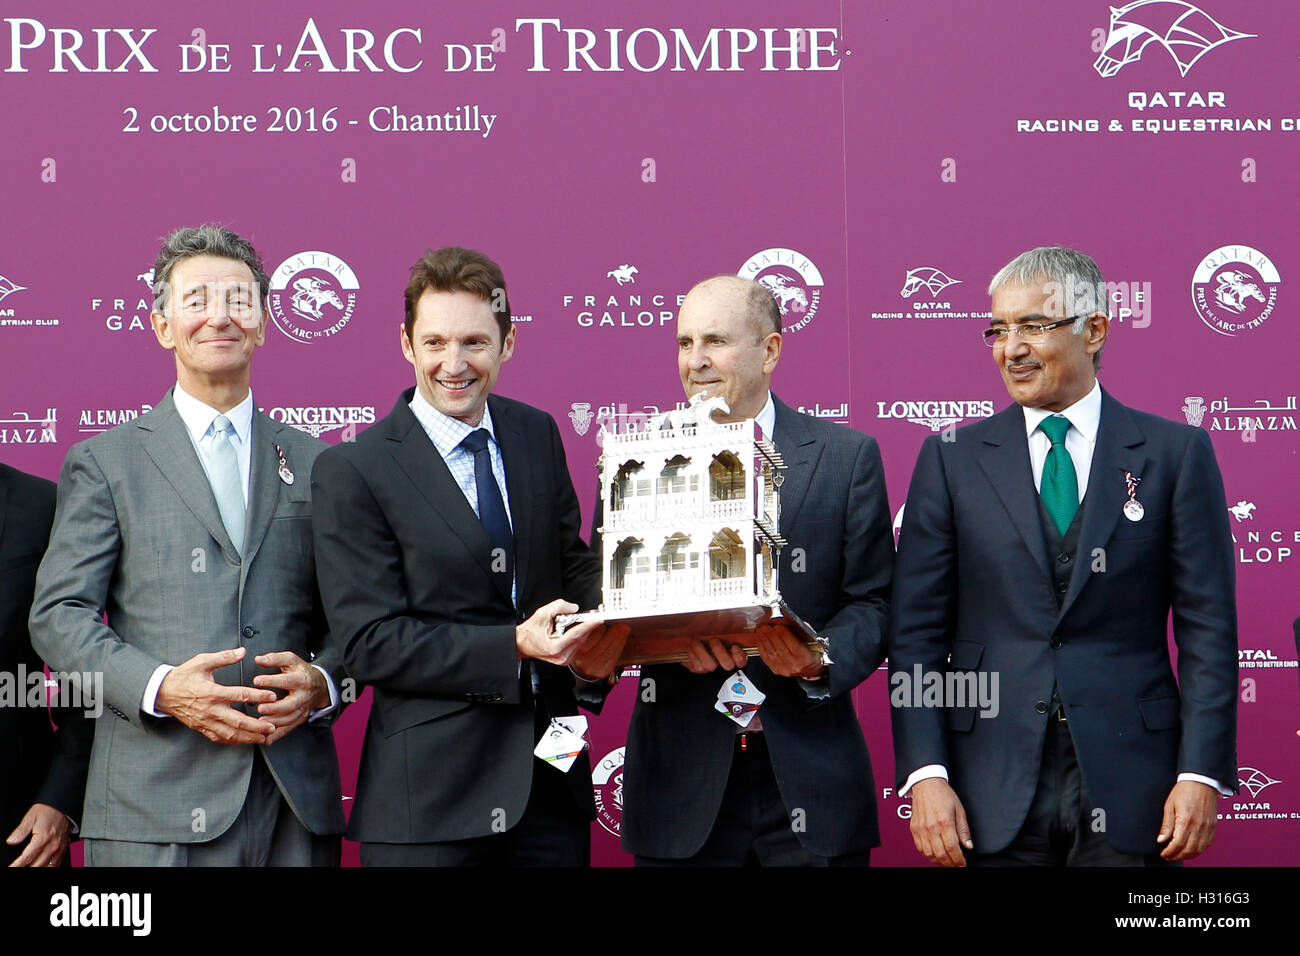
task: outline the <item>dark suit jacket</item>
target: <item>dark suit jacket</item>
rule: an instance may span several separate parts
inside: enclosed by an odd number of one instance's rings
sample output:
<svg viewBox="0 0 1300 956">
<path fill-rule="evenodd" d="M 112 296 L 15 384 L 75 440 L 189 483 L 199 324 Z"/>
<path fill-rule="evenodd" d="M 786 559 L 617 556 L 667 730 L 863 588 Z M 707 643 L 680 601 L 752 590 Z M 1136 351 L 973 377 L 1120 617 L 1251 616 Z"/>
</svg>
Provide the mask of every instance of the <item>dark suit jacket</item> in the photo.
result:
<svg viewBox="0 0 1300 956">
<path fill-rule="evenodd" d="M 328 642 L 314 575 L 308 473 L 324 443 L 256 411 L 252 417 L 247 523 L 241 560 L 222 522 L 209 481 L 169 391 L 151 412 L 73 446 L 63 464 L 54 528 L 40 570 L 30 620 L 33 643 L 53 668 L 102 673 L 106 710 L 96 724 L 82 826 L 85 837 L 154 843 L 196 843 L 216 839 L 234 823 L 244 805 L 255 760 L 265 757 L 289 806 L 306 828 L 319 835 L 338 834 L 343 826 L 337 757 L 330 725 L 334 715 L 299 726 L 259 755 L 253 747 L 216 744 L 174 718 L 155 718 L 140 709 L 144 692 L 159 663 L 178 665 L 199 653 L 246 646 L 245 659 L 213 673 L 218 683 L 251 686 L 255 675 L 270 672 L 254 663 L 256 654 L 289 650 L 329 671 L 337 687 L 343 678 L 341 661 Z M 278 444 L 297 480 L 288 485 L 278 476 Z"/>
<path fill-rule="evenodd" d="M 829 699 L 811 699 L 797 679 L 776 676 L 755 656 L 744 672 L 767 697 L 759 711 L 778 786 L 787 811 L 803 810 L 804 829 L 796 831 L 803 845 L 820 856 L 837 856 L 879 845 L 874 786 L 869 756 L 850 694 L 883 660 L 893 553 L 892 527 L 878 445 L 864 434 L 796 412 L 774 397 L 776 412 L 773 441 L 788 466 L 781 489 L 780 533 L 789 542 L 780 555 L 777 586 L 789 606 L 829 641 Z M 624 817 L 620 839 L 625 850 L 639 855 L 678 859 L 696 854 L 708 838 L 719 812 L 732 761 L 736 726 L 713 708 L 725 673 L 694 675 L 678 664 L 644 666 L 641 678 L 654 680 L 654 700 L 637 693 L 626 751 Z"/>
<path fill-rule="evenodd" d="M 1074 567 L 1062 606 L 1057 607 L 1044 539 L 1020 406 L 958 430 L 952 442 L 933 436 L 923 445 L 909 491 L 901 536 L 890 648 L 891 675 L 953 671 L 999 676 L 998 716 L 980 718 L 974 708 L 896 707 L 892 710 L 898 782 L 923 765 L 943 763 L 965 808 L 977 850 L 990 853 L 1004 849 L 1020 829 L 1035 792 L 1052 687 L 1058 684 L 1079 763 L 1095 808 L 1103 809 L 1106 838 L 1121 853 L 1155 854 L 1163 804 L 1180 771 L 1202 774 L 1234 788 L 1237 666 L 1233 552 L 1222 482 L 1208 435 L 1202 430 L 1126 408 L 1104 392 Z M 1125 470 L 1142 479 L 1136 493 L 1145 515 L 1136 523 L 1121 516 L 1127 496 Z M 1176 683 L 1167 644 L 1167 623 L 1172 609 L 1180 679 Z"/>
<path fill-rule="evenodd" d="M 80 823 L 88 762 L 94 724 L 81 707 L 53 709 L 60 731 L 54 733 L 47 708 L 27 706 L 28 683 L 13 687 L 25 706 L 0 706 L 0 841 L 14 829 L 34 802 L 49 804 Z M 28 676 L 43 674 L 43 662 L 31 647 L 27 624 L 37 570 L 48 541 L 55 508 L 55 484 L 0 464 L 0 670 L 16 681 L 20 663 Z M 0 842 L 0 866 L 11 862 L 26 846 L 10 847 Z"/>
<path fill-rule="evenodd" d="M 512 605 L 509 579 L 493 569 L 489 537 L 409 406 L 414 389 L 407 389 L 388 416 L 350 442 L 330 449 L 318 459 L 313 474 L 318 571 L 331 629 L 353 677 L 375 690 L 347 837 L 365 842 L 416 843 L 466 839 L 514 827 L 521 819 L 531 787 L 535 739 L 533 706 L 522 703 L 514 628 L 541 606 L 561 596 L 588 610 L 599 602 L 599 563 L 579 537 L 580 515 L 557 427 L 550 415 L 516 401 L 492 395 L 488 404 L 504 462 L 515 543 L 518 610 Z M 573 678 L 569 670 L 538 662 L 543 702 L 550 716 L 576 713 Z M 566 776 L 581 811 L 595 818 L 589 763 L 585 752 Z"/>
</svg>

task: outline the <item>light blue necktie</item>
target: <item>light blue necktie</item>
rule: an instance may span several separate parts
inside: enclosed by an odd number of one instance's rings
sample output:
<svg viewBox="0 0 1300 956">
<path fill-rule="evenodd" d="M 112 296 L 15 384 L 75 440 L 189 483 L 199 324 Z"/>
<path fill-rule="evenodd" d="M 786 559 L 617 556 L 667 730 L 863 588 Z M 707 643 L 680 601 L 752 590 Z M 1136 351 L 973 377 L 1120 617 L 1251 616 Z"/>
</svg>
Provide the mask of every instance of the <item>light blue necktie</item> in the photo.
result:
<svg viewBox="0 0 1300 956">
<path fill-rule="evenodd" d="M 212 424 L 213 434 L 210 458 L 211 468 L 210 480 L 221 518 L 236 550 L 242 556 L 245 528 L 245 505 L 237 453 L 229 437 L 233 432 L 233 426 L 226 416 L 218 415 Z"/>
</svg>

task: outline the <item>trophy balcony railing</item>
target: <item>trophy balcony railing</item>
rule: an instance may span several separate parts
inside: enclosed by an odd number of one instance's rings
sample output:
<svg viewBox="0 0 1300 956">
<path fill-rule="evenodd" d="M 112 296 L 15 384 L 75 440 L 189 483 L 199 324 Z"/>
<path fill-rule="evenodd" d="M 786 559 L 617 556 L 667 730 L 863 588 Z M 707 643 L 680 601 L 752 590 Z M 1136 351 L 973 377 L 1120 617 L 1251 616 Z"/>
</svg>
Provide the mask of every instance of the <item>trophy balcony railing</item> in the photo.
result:
<svg viewBox="0 0 1300 956">
<path fill-rule="evenodd" d="M 702 498 L 700 492 L 683 494 L 638 496 L 624 499 L 620 508 L 608 511 L 604 516 L 605 530 L 610 533 L 627 530 L 629 526 L 661 521 L 690 520 L 709 522 L 726 519 L 752 520 L 754 516 L 745 499 L 708 501 Z"/>
</svg>

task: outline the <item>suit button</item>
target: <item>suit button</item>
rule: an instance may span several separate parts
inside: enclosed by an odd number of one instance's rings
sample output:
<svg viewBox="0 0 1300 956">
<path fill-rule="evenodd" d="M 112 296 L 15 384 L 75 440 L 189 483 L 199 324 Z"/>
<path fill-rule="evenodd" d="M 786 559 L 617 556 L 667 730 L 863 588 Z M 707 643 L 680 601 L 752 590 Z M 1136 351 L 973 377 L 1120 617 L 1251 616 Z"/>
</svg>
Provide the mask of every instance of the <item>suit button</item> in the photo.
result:
<svg viewBox="0 0 1300 956">
<path fill-rule="evenodd" d="M 1066 593 L 1068 589 L 1068 582 L 1059 582 L 1057 585 L 1057 591 L 1062 594 Z"/>
<path fill-rule="evenodd" d="M 1041 715 L 1045 715 L 1048 710 L 1048 706 L 1046 702 L 1040 700 L 1035 703 L 1035 711 Z"/>
<path fill-rule="evenodd" d="M 257 631 L 251 625 L 247 625 L 242 628 L 242 633 L 245 638 L 250 639 L 256 635 Z"/>
<path fill-rule="evenodd" d="M 1071 559 L 1070 555 L 1067 553 L 1062 553 L 1058 555 L 1058 561 L 1064 565 L 1069 563 Z"/>
<path fill-rule="evenodd" d="M 1063 642 L 1058 638 L 1051 640 L 1050 645 L 1051 649 L 1058 649 L 1063 646 Z"/>
</svg>

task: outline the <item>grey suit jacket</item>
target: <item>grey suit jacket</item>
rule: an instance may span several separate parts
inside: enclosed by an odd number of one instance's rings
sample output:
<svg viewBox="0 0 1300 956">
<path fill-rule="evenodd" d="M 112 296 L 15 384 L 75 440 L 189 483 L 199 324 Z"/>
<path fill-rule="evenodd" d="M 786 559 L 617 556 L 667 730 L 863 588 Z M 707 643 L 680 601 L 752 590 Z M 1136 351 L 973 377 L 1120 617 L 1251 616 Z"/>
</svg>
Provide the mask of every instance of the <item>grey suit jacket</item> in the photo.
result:
<svg viewBox="0 0 1300 956">
<path fill-rule="evenodd" d="M 102 673 L 106 709 L 96 729 L 81 829 L 85 837 L 146 842 L 199 843 L 216 838 L 234 822 L 244 802 L 256 753 L 252 747 L 215 744 L 175 719 L 151 717 L 140 709 L 147 683 L 159 664 L 179 665 L 196 654 L 246 646 L 245 660 L 215 672 L 216 681 L 249 686 L 261 669 L 252 660 L 259 653 L 288 650 L 323 667 L 339 684 L 344 677 L 340 658 L 329 645 L 315 577 L 311 521 L 310 472 L 323 443 L 255 412 L 252 423 L 249 504 L 242 562 L 223 525 L 208 480 L 169 392 L 152 412 L 72 447 L 59 480 L 57 509 L 50 544 L 40 568 L 30 622 L 33 645 L 53 669 Z M 268 763 L 289 805 L 304 825 L 318 835 L 343 831 L 337 758 L 328 718 L 302 725 L 265 750 Z M 296 480 L 288 485 L 278 476 L 278 443 Z"/>
</svg>

